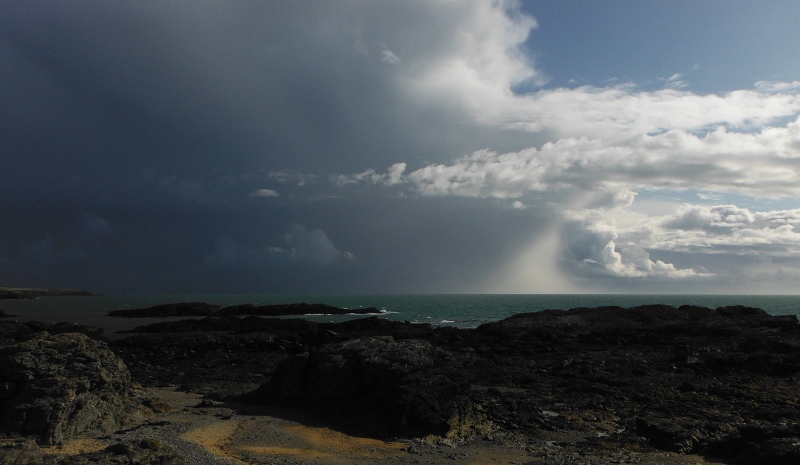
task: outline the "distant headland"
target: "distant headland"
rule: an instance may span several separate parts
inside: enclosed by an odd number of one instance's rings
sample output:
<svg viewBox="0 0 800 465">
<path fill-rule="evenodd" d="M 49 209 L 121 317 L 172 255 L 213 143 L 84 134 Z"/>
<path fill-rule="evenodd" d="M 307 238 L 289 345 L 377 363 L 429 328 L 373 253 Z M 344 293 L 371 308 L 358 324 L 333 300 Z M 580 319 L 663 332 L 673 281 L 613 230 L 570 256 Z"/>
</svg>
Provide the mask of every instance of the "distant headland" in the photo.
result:
<svg viewBox="0 0 800 465">
<path fill-rule="evenodd" d="M 97 294 L 87 291 L 67 288 L 24 288 L 6 287 L 0 286 L 0 300 L 33 299 L 38 297 L 51 296 L 96 296 Z"/>
</svg>

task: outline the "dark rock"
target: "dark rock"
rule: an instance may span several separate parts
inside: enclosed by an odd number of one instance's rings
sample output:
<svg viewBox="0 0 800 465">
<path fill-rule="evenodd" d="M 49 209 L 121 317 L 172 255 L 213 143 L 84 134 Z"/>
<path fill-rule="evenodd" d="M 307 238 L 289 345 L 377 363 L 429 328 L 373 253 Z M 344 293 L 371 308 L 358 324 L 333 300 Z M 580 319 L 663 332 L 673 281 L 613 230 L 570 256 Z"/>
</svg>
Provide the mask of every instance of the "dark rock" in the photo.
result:
<svg viewBox="0 0 800 465">
<path fill-rule="evenodd" d="M 286 347 L 300 347 L 292 331 L 277 331 L 273 334 L 173 333 L 167 339 L 160 334 L 143 334 L 110 341 L 110 346 L 122 357 L 136 381 L 146 386 L 182 386 L 181 390 L 217 396 L 233 396 L 254 390 L 264 381 L 263 374 L 271 371 L 290 354 Z"/>
<path fill-rule="evenodd" d="M 241 333 L 264 332 L 277 332 L 311 336 L 316 334 L 320 326 L 319 323 L 297 318 L 290 319 L 268 318 L 253 316 L 249 316 L 239 320 L 239 326 L 235 329 Z"/>
<path fill-rule="evenodd" d="M 736 306 L 720 307 L 715 310 L 716 313 L 722 316 L 730 318 L 732 317 L 736 318 L 755 317 L 769 317 L 769 314 L 762 309 L 738 305 Z"/>
<path fill-rule="evenodd" d="M 264 403 L 314 407 L 335 405 L 350 412 L 351 418 L 358 417 L 360 422 L 373 424 L 373 435 L 415 437 L 430 434 L 444 435 L 450 430 L 453 419 L 464 405 L 463 395 L 468 391 L 468 385 L 458 371 L 445 366 L 450 356 L 447 352 L 421 340 L 396 341 L 391 337 L 369 337 L 325 346 L 310 353 L 298 354 L 286 360 L 275 370 L 270 381 L 252 394 L 252 398 Z"/>
<path fill-rule="evenodd" d="M 430 324 L 414 324 L 392 321 L 374 316 L 337 323 L 320 323 L 298 318 L 273 318 L 253 316 L 223 316 L 215 314 L 202 319 L 190 319 L 175 321 L 154 323 L 129 330 L 119 331 L 119 333 L 181 333 L 229 331 L 240 333 L 256 333 L 261 332 L 302 334 L 310 343 L 326 343 L 373 335 L 391 335 L 404 339 L 430 334 L 433 328 Z M 441 331 L 447 331 L 449 328 L 436 328 Z"/>
<path fill-rule="evenodd" d="M 135 417 L 136 412 L 128 398 L 130 386 L 130 374 L 121 359 L 108 349 L 105 343 L 93 340 L 82 334 L 72 333 L 53 335 L 43 332 L 26 341 L 0 346 L 0 431 L 37 436 L 43 443 L 54 444 L 81 434 L 96 435 L 115 430 Z"/>
<path fill-rule="evenodd" d="M 151 410 L 155 413 L 160 414 L 166 413 L 174 410 L 174 407 L 158 398 L 151 398 L 142 400 L 142 405 L 143 405 Z"/>
<path fill-rule="evenodd" d="M 11 438 L 0 441 L 0 462 L 4 465 L 186 465 L 185 459 L 170 448 L 155 439 L 144 439 L 139 441 L 119 443 L 112 445 L 101 451 L 72 455 L 52 455 L 47 453 L 32 440 L 25 438 Z"/>
<path fill-rule="evenodd" d="M 70 333 L 81 333 L 93 339 L 100 340 L 103 336 L 104 329 L 99 327 L 62 322 L 53 323 L 49 323 L 37 321 L 22 322 L 22 324 L 28 327 L 34 333 L 45 331 L 52 335 Z"/>
<path fill-rule="evenodd" d="M 0 440 L 0 463 L 7 465 L 56 465 L 56 458 L 48 454 L 36 444 L 34 440 L 27 438 L 6 438 Z"/>
<path fill-rule="evenodd" d="M 29 339 L 37 333 L 24 323 L 7 321 L 0 321 L 0 344 L 12 341 L 20 341 Z"/>
<path fill-rule="evenodd" d="M 337 323 L 317 323 L 303 320 L 215 315 L 192 323 L 183 323 L 167 338 L 154 333 L 112 342 L 140 383 L 148 385 L 177 385 L 229 401 L 236 392 L 251 392 L 250 402 L 306 407 L 343 430 L 379 438 L 436 435 L 492 438 L 517 436 L 537 441 L 543 437 L 568 438 L 579 453 L 590 448 L 625 450 L 659 449 L 680 453 L 690 452 L 719 457 L 733 464 L 794 463 L 800 438 L 800 324 L 795 316 L 771 316 L 758 309 L 743 307 L 708 308 L 689 306 L 650 305 L 632 308 L 611 307 L 548 311 L 518 315 L 473 329 L 435 327 L 372 317 Z M 602 441 L 574 442 L 575 437 L 595 437 L 602 432 Z M 166 330 L 167 326 L 150 326 L 152 331 Z"/>
<path fill-rule="evenodd" d="M 118 331 L 120 333 L 172 333 L 216 331 L 236 331 L 240 326 L 239 317 L 228 317 L 210 316 L 202 319 L 189 319 L 176 321 L 160 322 L 144 326 L 139 326 L 129 330 Z"/>
<path fill-rule="evenodd" d="M 303 303 L 294 303 L 292 304 L 280 304 L 257 306 L 250 304 L 246 304 L 227 307 L 221 309 L 216 313 L 219 315 L 231 315 L 274 316 L 311 315 L 337 315 L 360 314 L 375 314 L 382 313 L 376 308 L 344 309 L 320 303 L 311 304 Z"/>
<path fill-rule="evenodd" d="M 183 316 L 208 316 L 212 315 L 222 317 L 245 316 L 262 316 L 266 317 L 275 316 L 310 315 L 333 315 L 380 314 L 380 310 L 374 308 L 344 309 L 324 304 L 315 304 L 299 303 L 256 306 L 252 304 L 244 304 L 225 307 L 220 309 L 219 306 L 202 302 L 164 304 L 142 309 L 111 310 L 107 315 L 115 317 L 138 318 L 153 318 Z"/>
<path fill-rule="evenodd" d="M 377 316 L 371 316 L 373 317 L 361 318 L 334 324 L 321 324 L 320 327 L 327 328 L 331 330 L 346 333 L 368 334 L 381 335 L 405 335 L 412 338 L 415 335 L 428 334 L 433 329 L 432 325 L 426 323 L 418 324 L 411 324 L 404 322 L 391 321 Z"/>
<path fill-rule="evenodd" d="M 728 459 L 734 463 L 755 464 L 773 464 L 786 465 L 800 463 L 800 443 L 797 439 L 800 434 L 800 427 L 795 423 L 794 427 L 783 427 L 772 424 L 756 423 L 751 423 L 740 428 L 733 434 L 709 446 L 705 452 Z"/>
<path fill-rule="evenodd" d="M 131 309 L 110 311 L 107 316 L 130 318 L 153 318 L 164 317 L 187 316 L 206 316 L 210 315 L 219 309 L 219 306 L 202 302 L 186 302 L 178 303 L 164 304 L 142 309 Z"/>
<path fill-rule="evenodd" d="M 229 331 L 243 333 L 278 331 L 304 331 L 316 332 L 319 324 L 301 319 L 290 319 L 268 318 L 253 316 L 241 317 L 232 315 L 220 316 L 216 314 L 202 319 L 191 319 L 168 322 L 162 322 L 136 327 L 131 330 L 118 331 L 121 333 L 177 333 Z"/>
<path fill-rule="evenodd" d="M 685 453 L 697 452 L 703 444 L 709 442 L 705 431 L 703 431 L 705 425 L 701 421 L 689 419 L 670 417 L 656 417 L 637 418 L 636 425 L 638 434 L 649 439 L 652 444 L 663 449 Z"/>
<path fill-rule="evenodd" d="M 800 463 L 800 444 L 795 436 L 786 438 L 771 438 L 761 442 L 755 443 L 746 443 L 740 448 L 738 457 L 733 458 L 734 463 L 759 464 L 790 465 L 795 465 Z"/>
<path fill-rule="evenodd" d="M 414 372 L 435 366 L 437 360 L 444 357 L 445 353 L 424 341 L 416 340 L 396 341 L 390 336 L 352 340 L 324 347 L 311 353 L 298 354 L 282 363 L 273 374 L 273 379 L 261 392 L 267 399 L 308 406 L 315 406 L 349 396 L 354 396 L 392 384 Z"/>
<path fill-rule="evenodd" d="M 19 342 L 30 339 L 40 332 L 45 331 L 51 334 L 74 333 L 82 333 L 93 339 L 102 339 L 103 328 L 69 323 L 47 323 L 38 321 L 20 322 L 0 321 L 0 343 L 14 341 Z"/>
<path fill-rule="evenodd" d="M 250 303 L 242 304 L 224 307 L 218 310 L 218 315 L 230 315 L 234 316 L 245 315 L 252 315 L 256 308 L 254 304 Z"/>
<path fill-rule="evenodd" d="M 127 442 L 115 444 L 101 451 L 67 457 L 59 461 L 59 465 L 136 465 L 140 464 L 155 465 L 186 465 L 186 460 L 170 448 L 164 445 L 160 441 L 153 439 L 144 439 L 137 442 Z"/>
<path fill-rule="evenodd" d="M 17 315 L 14 315 L 8 314 L 1 310 L 0 311 L 0 318 L 7 318 L 14 317 Z"/>
</svg>

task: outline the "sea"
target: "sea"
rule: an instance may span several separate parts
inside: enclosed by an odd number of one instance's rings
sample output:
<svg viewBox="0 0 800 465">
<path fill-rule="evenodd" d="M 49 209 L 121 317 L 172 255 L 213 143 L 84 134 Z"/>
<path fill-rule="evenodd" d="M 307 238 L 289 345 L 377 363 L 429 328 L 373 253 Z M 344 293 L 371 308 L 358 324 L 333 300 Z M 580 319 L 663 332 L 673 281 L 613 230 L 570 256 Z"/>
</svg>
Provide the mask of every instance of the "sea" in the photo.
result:
<svg viewBox="0 0 800 465">
<path fill-rule="evenodd" d="M 45 297 L 28 300 L 0 300 L 0 310 L 15 316 L 11 320 L 26 321 L 67 322 L 101 327 L 105 329 L 105 335 L 112 338 L 120 331 L 160 321 L 177 320 L 185 317 L 163 319 L 110 317 L 106 314 L 112 310 L 142 308 L 168 303 L 189 302 L 205 302 L 223 306 L 250 303 L 257 305 L 298 303 L 322 303 L 346 309 L 377 308 L 376 317 L 391 320 L 469 328 L 488 322 L 496 321 L 518 313 L 536 312 L 549 309 L 609 306 L 631 307 L 645 304 L 694 305 L 712 308 L 734 305 L 742 305 L 761 308 L 773 315 L 800 315 L 800 296 L 758 295 L 711 295 L 571 294 L 426 294 L 419 295 L 399 294 L 385 295 L 372 294 L 368 295 L 137 295 L 61 297 Z M 364 315 L 311 315 L 302 317 L 321 322 L 335 322 L 364 317 Z"/>
</svg>

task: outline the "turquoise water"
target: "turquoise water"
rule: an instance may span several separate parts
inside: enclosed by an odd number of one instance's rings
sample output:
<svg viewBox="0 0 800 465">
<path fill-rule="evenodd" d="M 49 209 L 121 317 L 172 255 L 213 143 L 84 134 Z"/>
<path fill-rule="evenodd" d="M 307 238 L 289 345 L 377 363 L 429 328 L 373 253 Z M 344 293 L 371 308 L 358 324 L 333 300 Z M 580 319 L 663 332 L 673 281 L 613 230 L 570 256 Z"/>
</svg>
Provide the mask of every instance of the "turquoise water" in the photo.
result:
<svg viewBox="0 0 800 465">
<path fill-rule="evenodd" d="M 713 308 L 737 304 L 761 308 L 774 315 L 800 315 L 800 296 L 716 295 L 602 295 L 583 294 L 575 295 L 481 295 L 289 295 L 285 296 L 265 295 L 159 295 L 75 297 L 54 297 L 17 301 L 0 301 L 0 310 L 16 315 L 18 320 L 65 321 L 107 328 L 107 334 L 165 319 L 127 319 L 107 317 L 106 313 L 111 310 L 147 307 L 163 303 L 201 301 L 223 306 L 243 303 L 266 304 L 305 302 L 310 303 L 323 303 L 344 308 L 376 307 L 384 312 L 380 317 L 394 320 L 447 325 L 461 327 L 474 327 L 486 322 L 499 320 L 517 313 L 541 311 L 547 309 L 563 309 L 612 305 L 627 307 L 646 304 L 695 305 Z M 317 321 L 341 321 L 364 316 L 332 316 L 320 315 L 307 317 Z"/>
</svg>

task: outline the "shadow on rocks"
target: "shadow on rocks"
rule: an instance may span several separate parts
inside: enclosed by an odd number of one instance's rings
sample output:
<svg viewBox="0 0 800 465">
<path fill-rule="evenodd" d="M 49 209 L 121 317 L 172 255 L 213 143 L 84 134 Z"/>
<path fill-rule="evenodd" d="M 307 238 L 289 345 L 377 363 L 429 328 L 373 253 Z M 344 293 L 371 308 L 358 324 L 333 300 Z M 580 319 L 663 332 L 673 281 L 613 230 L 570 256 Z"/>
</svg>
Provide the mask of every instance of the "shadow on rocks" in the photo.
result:
<svg viewBox="0 0 800 465">
<path fill-rule="evenodd" d="M 397 341 L 390 336 L 360 338 L 323 346 L 308 353 L 302 353 L 291 357 L 279 365 L 268 382 L 246 398 L 253 402 L 275 405 L 312 408 L 330 418 L 340 429 L 382 439 L 400 437 L 420 437 L 428 435 L 446 436 L 461 413 L 468 408 L 467 395 L 469 384 L 459 369 L 453 354 L 435 347 L 426 341 L 411 339 Z"/>
</svg>

